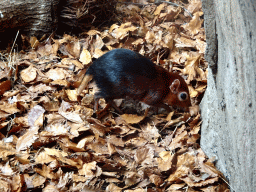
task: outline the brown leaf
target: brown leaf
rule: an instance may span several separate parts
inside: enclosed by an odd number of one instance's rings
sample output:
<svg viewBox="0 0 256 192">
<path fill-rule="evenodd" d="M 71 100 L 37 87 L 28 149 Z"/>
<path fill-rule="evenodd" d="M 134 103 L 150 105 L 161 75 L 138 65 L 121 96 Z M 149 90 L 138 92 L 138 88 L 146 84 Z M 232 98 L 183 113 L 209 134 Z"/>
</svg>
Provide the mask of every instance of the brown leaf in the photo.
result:
<svg viewBox="0 0 256 192">
<path fill-rule="evenodd" d="M 130 23 L 132 22 L 128 22 L 123 24 L 119 27 L 117 25 L 117 29 L 116 27 L 111 34 L 113 36 L 118 39 L 122 40 L 124 38 L 128 36 L 129 32 L 133 32 L 133 31 L 137 30 L 137 27 L 134 26 Z"/>
<path fill-rule="evenodd" d="M 149 154 L 150 156 L 149 149 L 150 148 L 144 147 L 141 148 L 136 150 L 136 152 L 134 157 L 136 162 L 139 164 L 146 159 Z"/>
<path fill-rule="evenodd" d="M 188 75 L 188 80 L 189 82 L 193 80 L 193 78 L 194 80 L 197 74 L 197 70 L 199 66 L 199 61 L 201 57 L 201 55 L 198 55 L 194 57 L 187 57 L 186 66 L 183 71 L 184 74 Z"/>
<path fill-rule="evenodd" d="M 74 41 L 69 42 L 66 46 L 67 51 L 74 57 L 77 58 L 79 58 L 81 46 L 78 40 L 76 39 L 74 39 Z"/>
<path fill-rule="evenodd" d="M 34 168 L 35 172 L 36 172 L 42 176 L 46 178 L 53 179 L 57 178 L 56 177 L 55 173 L 52 172 L 51 168 L 44 164 L 42 165 L 42 169 L 36 168 Z"/>
<path fill-rule="evenodd" d="M 69 69 L 73 66 L 70 65 L 74 65 L 79 69 L 83 69 L 84 67 L 84 65 L 80 62 L 75 59 L 67 58 L 63 58 L 61 61 L 62 64 L 67 65 L 68 65 Z"/>
<path fill-rule="evenodd" d="M 8 176 L 13 176 L 14 174 L 14 173 L 11 167 L 8 162 L 4 165 L 5 166 L 0 165 L 0 170 L 3 175 Z"/>
<path fill-rule="evenodd" d="M 45 126 L 45 131 L 46 131 L 50 132 L 52 136 L 65 135 L 69 132 L 70 127 L 61 122 L 56 122 L 52 124 L 49 124 L 46 128 Z"/>
<path fill-rule="evenodd" d="M 36 174 L 29 176 L 28 174 L 24 174 L 25 182 L 26 182 L 26 186 L 31 189 L 38 187 L 44 184 L 46 180 L 46 178 Z"/>
<path fill-rule="evenodd" d="M 185 187 L 187 185 L 185 183 L 182 183 L 178 184 L 173 184 L 166 190 L 169 191 L 177 191 L 177 189 L 181 189 Z"/>
<path fill-rule="evenodd" d="M 96 35 L 96 40 L 94 44 L 94 49 L 96 49 L 101 50 L 104 45 L 105 45 L 101 37 L 97 34 Z"/>
<path fill-rule="evenodd" d="M 38 137 L 39 137 L 38 134 L 39 127 L 33 127 L 29 129 L 23 136 L 19 137 L 18 142 L 17 140 L 16 150 L 19 151 L 24 150 L 31 146 Z"/>
<path fill-rule="evenodd" d="M 37 105 L 33 107 L 28 114 L 28 125 L 29 123 L 30 127 L 34 128 L 32 127 L 38 127 L 43 125 L 43 115 L 45 111 L 41 106 Z"/>
<path fill-rule="evenodd" d="M 155 127 L 157 126 L 151 126 L 150 124 L 146 124 L 148 125 L 142 128 L 142 132 L 143 133 L 139 134 L 147 140 L 151 142 L 157 142 L 157 140 L 161 135 L 159 134 L 159 130 Z"/>
<path fill-rule="evenodd" d="M 15 174 L 12 178 L 12 190 L 15 191 L 22 191 L 22 187 L 24 183 L 24 181 L 23 176 L 19 174 Z"/>
<path fill-rule="evenodd" d="M 7 181 L 5 181 L 1 179 L 0 180 L 0 188 L 1 192 L 9 192 L 11 188 L 11 183 Z"/>
<path fill-rule="evenodd" d="M 30 159 L 30 155 L 27 153 L 26 152 L 22 153 L 16 154 L 16 158 L 20 163 L 25 164 L 29 164 L 30 162 L 29 157 Z"/>
<path fill-rule="evenodd" d="M 144 116 L 139 116 L 131 114 L 124 114 L 120 116 L 128 123 L 131 124 L 135 124 L 140 122 L 146 117 Z"/>
<path fill-rule="evenodd" d="M 70 101 L 77 101 L 77 90 L 73 90 L 67 89 L 69 90 L 65 90 L 66 93 Z"/>
<path fill-rule="evenodd" d="M 159 15 L 166 5 L 167 4 L 163 3 L 159 5 L 156 9 L 154 13 L 154 15 Z"/>
<path fill-rule="evenodd" d="M 45 74 L 49 79 L 56 80 L 62 80 L 66 78 L 67 78 L 68 74 L 67 71 L 61 68 L 54 68 L 56 69 L 51 69 Z"/>
<path fill-rule="evenodd" d="M 29 67 L 21 71 L 20 76 L 21 74 L 21 79 L 25 82 L 27 83 L 32 81 L 35 80 L 36 76 L 37 76 L 37 72 L 36 68 L 33 67 L 33 65 L 30 65 Z"/>
<path fill-rule="evenodd" d="M 150 175 L 149 179 L 151 179 L 149 180 L 157 186 L 160 186 L 163 182 L 162 178 L 160 176 L 153 174 L 151 175 Z"/>
<path fill-rule="evenodd" d="M 52 85 L 57 85 L 61 86 L 68 87 L 70 86 L 69 82 L 67 80 L 63 80 L 59 79 L 57 80 L 55 80 L 50 83 Z"/>
<path fill-rule="evenodd" d="M 82 175 L 88 179 L 92 179 L 93 177 L 97 177 L 101 175 L 102 173 L 101 167 L 100 169 L 98 166 L 97 166 L 95 161 L 92 162 L 88 163 L 86 163 L 84 164 L 82 168 L 83 169 L 78 170 L 79 175 Z"/>
<path fill-rule="evenodd" d="M 85 65 L 89 64 L 92 60 L 91 55 L 89 51 L 85 49 L 83 49 L 80 55 L 79 61 L 83 63 Z"/>
<path fill-rule="evenodd" d="M 5 80 L 7 81 L 0 82 L 0 97 L 2 95 L 7 91 L 11 89 L 11 81 L 9 80 Z"/>
<path fill-rule="evenodd" d="M 200 0 L 191 0 L 189 4 L 188 3 L 188 8 L 186 9 L 188 9 L 190 13 L 194 13 L 201 10 L 202 8 L 202 1 Z"/>
<path fill-rule="evenodd" d="M 173 159 L 175 156 L 169 152 L 167 151 L 161 151 L 163 152 L 159 153 L 160 158 L 157 158 L 158 166 L 158 168 L 162 171 L 167 171 L 171 169 L 173 165 Z"/>
<path fill-rule="evenodd" d="M 12 114 L 20 112 L 20 111 L 17 107 L 17 103 L 9 104 L 11 103 L 5 103 L 1 105 L 0 106 L 0 110 L 1 110 L 7 113 Z"/>
<path fill-rule="evenodd" d="M 37 93 L 40 94 L 38 93 L 43 93 L 48 91 L 48 92 L 57 90 L 56 89 L 56 88 L 49 86 L 48 86 L 45 84 L 41 84 L 43 83 L 33 86 L 30 86 L 28 89 L 29 92 Z"/>
<path fill-rule="evenodd" d="M 51 157 L 50 150 L 49 151 L 45 150 L 46 151 L 41 152 L 38 154 L 37 155 L 35 159 L 35 163 L 38 164 L 47 164 L 55 160 L 55 158 Z M 66 157 L 67 154 L 63 152 Z"/>
<path fill-rule="evenodd" d="M 116 146 L 119 146 L 124 147 L 125 142 L 122 140 L 123 139 L 114 135 L 110 135 L 107 139 L 109 143 L 111 143 Z"/>
<path fill-rule="evenodd" d="M 37 49 L 40 43 L 36 37 L 34 36 L 30 37 L 30 40 L 29 40 L 31 48 Z"/>
<path fill-rule="evenodd" d="M 61 107 L 60 107 L 58 112 L 64 117 L 69 120 L 76 123 L 83 123 L 83 121 L 78 113 L 74 112 L 69 112 L 68 109 L 72 107 L 71 106 L 68 102 L 62 101 Z"/>
<path fill-rule="evenodd" d="M 201 27 L 203 22 L 204 21 L 200 19 L 200 16 L 203 15 L 203 12 L 199 11 L 201 12 L 198 12 L 194 13 L 194 15 L 191 21 L 187 24 L 183 26 L 185 30 L 186 29 L 187 30 L 193 35 L 197 34 L 201 29 Z"/>
<path fill-rule="evenodd" d="M 122 190 L 123 189 L 117 186 L 113 183 L 111 183 L 107 186 L 106 191 L 107 192 L 114 192 L 112 191 L 117 192 L 121 192 Z"/>
</svg>

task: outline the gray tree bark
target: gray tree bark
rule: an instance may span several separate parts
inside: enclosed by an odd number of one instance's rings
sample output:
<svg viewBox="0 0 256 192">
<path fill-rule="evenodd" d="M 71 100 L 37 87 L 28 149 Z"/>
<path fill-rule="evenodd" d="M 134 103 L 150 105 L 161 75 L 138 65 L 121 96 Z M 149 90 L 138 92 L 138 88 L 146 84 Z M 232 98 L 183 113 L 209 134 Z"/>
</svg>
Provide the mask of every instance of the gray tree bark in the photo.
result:
<svg viewBox="0 0 256 192">
<path fill-rule="evenodd" d="M 231 191 L 242 192 L 255 192 L 256 182 L 256 62 L 256 0 L 202 0 L 203 4 L 203 10 L 205 14 L 205 25 L 207 41 L 207 48 L 205 58 L 209 62 L 208 87 L 200 107 L 203 121 L 201 136 L 201 145 L 203 149 L 209 157 L 216 157 L 216 165 L 226 177 L 230 183 Z"/>
</svg>

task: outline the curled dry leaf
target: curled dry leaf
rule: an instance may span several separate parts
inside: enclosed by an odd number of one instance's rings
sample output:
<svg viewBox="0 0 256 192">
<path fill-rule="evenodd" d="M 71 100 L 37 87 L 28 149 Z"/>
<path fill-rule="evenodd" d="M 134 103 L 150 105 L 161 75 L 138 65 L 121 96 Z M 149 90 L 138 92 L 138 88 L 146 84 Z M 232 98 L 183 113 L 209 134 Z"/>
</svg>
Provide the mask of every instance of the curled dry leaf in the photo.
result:
<svg viewBox="0 0 256 192">
<path fill-rule="evenodd" d="M 38 154 L 37 155 L 35 159 L 35 163 L 38 164 L 47 164 L 54 161 L 56 159 L 50 156 L 51 154 L 48 153 L 50 152 L 44 151 L 42 152 L 41 152 Z"/>
<path fill-rule="evenodd" d="M 71 41 L 68 45 L 67 43 L 66 49 L 73 57 L 78 58 L 79 58 L 80 52 L 81 47 L 79 42 L 80 41 L 76 40 L 72 42 Z"/>
<path fill-rule="evenodd" d="M 80 116 L 79 114 L 74 111 L 75 112 L 69 112 L 68 110 L 72 107 L 68 102 L 62 101 L 62 103 L 60 107 L 58 112 L 60 112 L 58 113 L 67 119 L 73 122 L 78 123 L 83 123 L 83 121 Z"/>
<path fill-rule="evenodd" d="M 0 169 L 2 174 L 6 176 L 13 176 L 14 173 L 8 162 L 5 164 L 5 166 L 0 165 Z"/>
<path fill-rule="evenodd" d="M 175 156 L 168 151 L 164 151 L 160 153 L 159 154 L 160 158 L 157 158 L 158 166 L 158 168 L 162 171 L 168 171 L 172 168 L 174 159 Z"/>
<path fill-rule="evenodd" d="M 204 15 L 203 14 L 203 12 L 196 12 L 193 17 L 191 21 L 187 24 L 184 27 L 183 25 L 184 29 L 185 29 L 189 31 L 192 35 L 196 35 L 201 29 L 202 31 L 201 27 L 203 22 L 204 21 L 200 19 L 200 16 Z"/>
<path fill-rule="evenodd" d="M 101 51 L 101 49 L 96 48 L 94 52 L 93 57 L 97 59 L 97 58 L 101 57 L 104 53 L 105 52 Z"/>
<path fill-rule="evenodd" d="M 121 192 L 122 190 L 123 189 L 117 186 L 113 183 L 112 182 L 107 186 L 106 191 L 107 192 L 111 192 L 113 191 L 117 192 Z"/>
<path fill-rule="evenodd" d="M 39 93 L 37 94 L 43 93 L 48 91 L 50 91 L 48 92 L 53 91 L 57 89 L 51 86 L 47 86 L 46 84 L 41 83 L 39 84 L 34 86 L 34 85 L 28 88 L 28 91 L 34 93 Z"/>
<path fill-rule="evenodd" d="M 35 49 L 37 49 L 40 44 L 40 43 L 36 37 L 35 36 L 31 36 L 33 37 L 30 37 L 30 46 Z"/>
<path fill-rule="evenodd" d="M 135 124 L 141 122 L 145 117 L 146 116 L 141 116 L 130 114 L 124 114 L 120 116 L 127 122 L 125 123 L 131 124 Z"/>
<path fill-rule="evenodd" d="M 79 61 L 83 63 L 85 65 L 89 64 L 92 60 L 91 55 L 89 51 L 85 49 L 83 49 L 80 55 Z"/>
<path fill-rule="evenodd" d="M 95 138 L 94 136 L 89 136 L 87 137 L 86 137 L 80 140 L 78 144 L 77 145 L 78 148 L 84 148 L 84 146 L 92 142 Z"/>
<path fill-rule="evenodd" d="M 20 112 L 20 110 L 18 108 L 17 103 L 15 103 L 11 104 L 6 102 L 0 105 L 0 110 L 5 112 L 9 114 L 14 114 Z"/>
<path fill-rule="evenodd" d="M 57 85 L 67 87 L 69 87 L 70 84 L 69 83 L 67 80 L 57 79 L 59 80 L 55 80 L 50 83 L 52 85 Z"/>
<path fill-rule="evenodd" d="M 180 183 L 182 184 L 173 184 L 166 190 L 169 191 L 178 191 L 178 189 L 181 189 L 185 187 L 187 185 L 184 183 Z"/>
<path fill-rule="evenodd" d="M 199 61 L 201 57 L 201 55 L 198 55 L 194 57 L 189 57 L 189 56 L 187 57 L 186 66 L 183 71 L 184 74 L 188 75 L 188 79 L 187 79 L 189 82 L 196 78 L 197 72 L 197 70 L 199 66 Z"/>
<path fill-rule="evenodd" d="M 131 22 L 126 23 L 123 24 L 119 27 L 115 28 L 111 34 L 113 36 L 116 38 L 121 40 L 128 36 L 129 32 L 132 32 L 138 29 L 136 28 L 138 27 L 132 26 Z"/>
<path fill-rule="evenodd" d="M 0 82 L 0 97 L 2 95 L 7 91 L 11 89 L 11 81 L 9 80 L 5 80 L 7 81 Z"/>
<path fill-rule="evenodd" d="M 81 169 L 78 171 L 79 175 L 82 175 L 88 179 L 92 179 L 93 177 L 97 177 L 101 175 L 102 173 L 101 167 L 100 169 L 98 166 L 97 166 L 95 161 L 94 161 L 90 163 L 85 163 L 82 168 L 83 169 Z"/>
<path fill-rule="evenodd" d="M 28 122 L 31 128 L 32 127 L 38 127 L 43 125 L 43 115 L 45 111 L 41 106 L 37 105 L 33 107 L 28 114 Z"/>
<path fill-rule="evenodd" d="M 70 90 L 65 90 L 66 93 L 70 101 L 77 101 L 77 90 L 72 90 L 68 89 Z"/>
<path fill-rule="evenodd" d="M 67 65 L 71 65 L 71 64 L 75 65 L 78 69 L 83 69 L 84 67 L 84 65 L 82 63 L 75 59 L 65 58 L 61 60 L 61 63 Z"/>
<path fill-rule="evenodd" d="M 39 138 L 38 133 L 39 127 L 32 127 L 34 128 L 30 128 L 23 136 L 19 137 L 19 138 L 16 145 L 16 149 L 18 152 L 22 150 L 26 150 L 28 148 L 32 146 L 32 145 L 35 141 L 35 140 Z"/>
<path fill-rule="evenodd" d="M 153 142 L 157 142 L 157 140 L 161 135 L 160 136 L 159 131 L 156 126 L 151 126 L 148 122 L 147 126 L 143 127 L 142 128 L 141 136 L 148 140 L 148 141 Z"/>
<path fill-rule="evenodd" d="M 154 15 L 159 15 L 166 5 L 167 4 L 163 3 L 159 5 L 156 9 L 154 13 Z"/>
<path fill-rule="evenodd" d="M 35 168 L 35 171 L 40 175 L 46 178 L 51 179 L 55 179 L 56 177 L 56 173 L 54 173 L 51 169 L 51 168 L 44 164 L 42 165 L 42 169 L 38 168 Z"/>
<path fill-rule="evenodd" d="M 21 191 L 24 183 L 24 179 L 22 175 L 18 174 L 15 174 L 12 178 L 12 189 L 15 191 Z"/>
<path fill-rule="evenodd" d="M 97 34 L 96 36 L 96 40 L 94 44 L 94 49 L 97 50 L 95 49 L 101 50 L 104 45 L 104 43 L 101 37 Z"/>
<path fill-rule="evenodd" d="M 35 69 L 31 64 L 29 67 L 21 71 L 20 76 L 21 74 L 21 79 L 25 82 L 27 83 L 32 81 L 36 79 L 37 73 L 36 67 Z"/>
<path fill-rule="evenodd" d="M 0 141 L 1 150 L 0 151 L 0 158 L 4 160 L 7 160 L 8 158 L 8 156 L 14 155 L 16 152 L 15 153 L 16 149 L 9 143 L 7 143 L 2 140 L 3 141 Z"/>
<path fill-rule="evenodd" d="M 40 175 L 37 175 L 29 176 L 29 174 L 25 174 L 24 177 L 24 178 L 26 185 L 28 188 L 29 189 L 35 188 L 40 186 L 45 183 L 46 179 L 46 178 Z"/>
<path fill-rule="evenodd" d="M 189 111 L 191 116 L 194 116 L 199 113 L 199 109 L 200 110 L 198 105 L 196 105 L 191 107 L 190 106 Z"/>
<path fill-rule="evenodd" d="M 191 4 L 189 4 L 187 9 L 188 9 L 191 14 L 192 12 L 192 14 L 196 12 L 201 11 L 202 7 L 202 1 L 200 0 L 191 0 L 190 3 Z"/>
<path fill-rule="evenodd" d="M 60 122 L 58 123 L 51 124 L 44 129 L 49 132 L 54 136 L 60 135 L 64 135 L 68 133 L 70 128 L 71 127 L 68 127 L 64 125 L 62 125 L 64 124 Z"/>
<path fill-rule="evenodd" d="M 64 69 L 60 68 L 54 68 L 56 69 L 51 69 L 45 74 L 49 79 L 56 80 L 62 80 L 66 78 L 67 74 L 67 73 Z"/>
</svg>

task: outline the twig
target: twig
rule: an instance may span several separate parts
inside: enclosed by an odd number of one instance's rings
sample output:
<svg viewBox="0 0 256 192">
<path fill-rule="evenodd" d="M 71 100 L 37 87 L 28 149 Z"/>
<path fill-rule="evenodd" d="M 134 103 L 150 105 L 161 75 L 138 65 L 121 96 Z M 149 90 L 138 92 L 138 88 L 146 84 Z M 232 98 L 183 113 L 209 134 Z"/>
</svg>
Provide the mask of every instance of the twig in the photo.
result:
<svg viewBox="0 0 256 192">
<path fill-rule="evenodd" d="M 221 176 L 219 176 L 230 188 L 231 189 L 235 192 L 234 188 L 232 188 L 230 184 L 226 181 L 226 179 Z"/>
<path fill-rule="evenodd" d="M 10 52 L 9 55 L 9 59 L 10 61 L 12 51 L 16 42 L 19 32 L 19 29 L 17 33 L 14 41 Z"/>
</svg>

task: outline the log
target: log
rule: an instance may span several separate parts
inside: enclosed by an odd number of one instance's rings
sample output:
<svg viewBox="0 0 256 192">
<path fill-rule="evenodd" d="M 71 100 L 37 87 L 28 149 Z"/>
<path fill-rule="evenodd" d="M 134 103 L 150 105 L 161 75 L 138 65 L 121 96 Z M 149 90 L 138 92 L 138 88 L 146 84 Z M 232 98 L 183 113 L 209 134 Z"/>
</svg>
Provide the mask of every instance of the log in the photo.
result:
<svg viewBox="0 0 256 192">
<path fill-rule="evenodd" d="M 229 181 L 232 191 L 240 192 L 244 191 L 249 192 L 254 192 L 256 184 L 256 101 L 256 19 L 256 1 L 252 0 L 234 0 L 230 1 L 222 0 L 202 0 L 205 17 L 205 24 L 207 44 L 207 49 L 205 57 L 209 63 L 208 76 L 208 86 L 201 104 L 202 118 L 203 122 L 201 132 L 201 146 L 208 157 L 216 157 L 216 165 Z"/>
<path fill-rule="evenodd" d="M 57 7 L 60 0 L 17 0 L 13 1 L 7 0 L 1 0 L 0 7 L 0 32 L 4 32 L 8 29 L 18 29 L 25 32 L 29 32 L 29 35 L 36 35 L 36 36 L 49 33 L 56 29 L 58 20 L 57 11 Z"/>
</svg>

